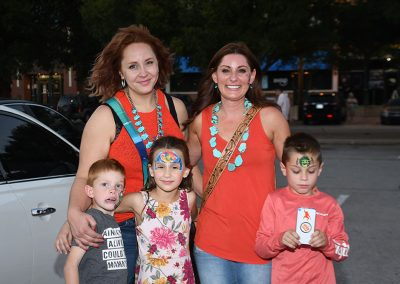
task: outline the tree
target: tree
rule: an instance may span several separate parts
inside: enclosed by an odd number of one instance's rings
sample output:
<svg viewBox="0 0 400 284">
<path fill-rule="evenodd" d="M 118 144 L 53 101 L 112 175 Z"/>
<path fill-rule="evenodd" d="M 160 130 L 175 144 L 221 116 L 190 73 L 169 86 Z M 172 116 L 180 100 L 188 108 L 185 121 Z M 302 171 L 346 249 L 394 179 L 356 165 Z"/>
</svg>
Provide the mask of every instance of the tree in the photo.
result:
<svg viewBox="0 0 400 284">
<path fill-rule="evenodd" d="M 28 1 L 24 0 L 20 1 L 18 6 L 16 6 L 14 1 L 10 0 L 5 0 L 0 2 L 0 9 L 2 12 L 2 16 L 0 20 L 0 96 L 5 97 L 9 96 L 11 79 L 12 77 L 16 76 L 17 70 L 24 71 L 25 67 L 23 57 L 19 54 L 25 55 L 29 54 L 29 49 L 27 49 L 27 44 L 24 40 L 25 36 L 24 35 L 25 31 L 24 26 L 29 26 L 29 22 L 28 18 L 30 9 Z"/>
<path fill-rule="evenodd" d="M 331 51 L 335 41 L 333 11 L 332 1 L 311 1 L 307 0 L 295 1 L 276 0 L 272 1 L 253 0 L 233 1 L 223 0 L 219 1 L 207 0 L 199 1 L 194 0 L 190 1 L 181 1 L 179 19 L 185 19 L 180 29 L 183 31 L 172 40 L 173 48 L 181 55 L 190 57 L 194 65 L 205 67 L 214 52 L 228 42 L 235 41 L 245 41 L 261 61 L 264 71 L 278 59 L 298 62 L 301 75 L 306 60 L 314 61 L 317 51 L 325 50 L 327 55 Z M 302 76 L 299 76 L 299 88 L 301 98 L 302 84 Z"/>
<path fill-rule="evenodd" d="M 21 0 L 17 2 L 10 0 L 2 0 L 0 4 L 2 15 L 0 19 L 0 95 L 9 94 L 10 81 L 18 72 L 23 73 L 37 67 L 49 70 L 59 67 L 74 67 L 78 72 L 78 82 L 84 82 L 96 56 L 119 28 L 135 24 L 142 24 L 148 27 L 152 33 L 158 37 L 178 56 L 188 57 L 191 65 L 204 68 L 217 50 L 228 42 L 235 41 L 245 41 L 261 61 L 264 71 L 278 59 L 290 62 L 294 60 L 299 63 L 299 71 L 307 60 L 314 60 L 319 51 L 324 51 L 326 61 L 342 64 L 352 58 L 364 58 L 366 62 L 375 56 L 380 56 L 389 51 L 393 54 L 400 53 L 398 48 L 400 19 L 397 15 L 400 5 L 397 0 L 384 0 L 380 1 L 364 0 L 343 1 L 333 0 L 300 0 L 296 1 L 276 0 L 272 1 L 258 0 L 79 0 L 64 1 L 60 0 Z"/>
<path fill-rule="evenodd" d="M 396 13 L 400 8 L 400 3 L 395 0 L 387 0 L 383 1 L 354 1 L 354 3 L 340 3 L 336 6 L 338 23 L 337 33 L 339 39 L 337 45 L 337 54 L 339 59 L 339 63 L 342 67 L 360 60 L 364 70 L 364 103 L 368 103 L 369 93 L 368 85 L 369 79 L 369 64 L 373 58 L 383 58 L 388 53 L 396 53 L 400 55 L 398 45 L 395 44 L 400 42 L 400 19 Z"/>
<path fill-rule="evenodd" d="M 70 66 L 74 64 L 73 46 L 75 37 L 73 27 L 77 27 L 76 21 L 79 21 L 80 17 L 78 8 L 80 4 L 80 0 L 74 0 L 67 2 L 59 0 L 47 1 L 22 0 L 17 2 L 10 0 L 3 0 L 0 5 L 2 12 L 2 16 L 0 24 L 0 31 L 1 35 L 0 44 L 0 64 L 2 67 L 0 73 L 1 78 L 0 93 L 3 96 L 9 96 L 11 79 L 16 77 L 17 72 L 22 73 L 28 72 L 36 68 L 40 68 L 51 71 L 55 68 L 62 66 Z"/>
</svg>

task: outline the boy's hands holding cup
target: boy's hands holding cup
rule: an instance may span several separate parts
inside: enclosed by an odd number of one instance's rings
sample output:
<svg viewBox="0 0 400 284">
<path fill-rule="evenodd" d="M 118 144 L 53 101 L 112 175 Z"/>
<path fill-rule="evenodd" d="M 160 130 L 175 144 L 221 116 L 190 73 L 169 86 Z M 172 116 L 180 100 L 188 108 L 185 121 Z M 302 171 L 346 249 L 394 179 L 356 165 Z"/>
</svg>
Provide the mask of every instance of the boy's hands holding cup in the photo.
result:
<svg viewBox="0 0 400 284">
<path fill-rule="evenodd" d="M 292 230 L 285 231 L 282 236 L 281 243 L 281 244 L 293 249 L 301 245 L 300 240 L 299 242 L 300 237 L 299 236 L 296 232 Z M 309 243 L 310 246 L 316 248 L 324 248 L 328 243 L 327 237 L 325 233 L 319 230 L 316 230 L 312 235 L 312 236 Z"/>
<path fill-rule="evenodd" d="M 300 245 L 299 236 L 294 230 L 289 230 L 285 232 L 284 232 L 282 236 L 281 243 L 282 244 L 290 248 L 294 249 L 298 246 Z"/>
<path fill-rule="evenodd" d="M 312 236 L 309 243 L 310 246 L 316 248 L 322 248 L 326 246 L 328 242 L 327 237 L 325 233 L 319 230 L 316 230 L 312 235 Z"/>
</svg>

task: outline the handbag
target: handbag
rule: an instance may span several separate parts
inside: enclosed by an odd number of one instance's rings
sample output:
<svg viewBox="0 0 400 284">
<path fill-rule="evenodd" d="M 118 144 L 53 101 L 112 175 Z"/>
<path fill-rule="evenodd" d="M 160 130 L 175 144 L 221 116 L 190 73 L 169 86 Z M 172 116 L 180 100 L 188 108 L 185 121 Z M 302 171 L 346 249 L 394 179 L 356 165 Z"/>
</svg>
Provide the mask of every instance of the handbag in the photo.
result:
<svg viewBox="0 0 400 284">
<path fill-rule="evenodd" d="M 246 113 L 244 118 L 235 131 L 229 142 L 228 142 L 214 168 L 207 183 L 206 188 L 203 194 L 203 201 L 200 208 L 201 209 L 203 208 L 206 202 L 213 191 L 215 186 L 223 172 L 237 146 L 238 143 L 243 134 L 255 116 L 261 108 L 253 106 Z"/>
</svg>

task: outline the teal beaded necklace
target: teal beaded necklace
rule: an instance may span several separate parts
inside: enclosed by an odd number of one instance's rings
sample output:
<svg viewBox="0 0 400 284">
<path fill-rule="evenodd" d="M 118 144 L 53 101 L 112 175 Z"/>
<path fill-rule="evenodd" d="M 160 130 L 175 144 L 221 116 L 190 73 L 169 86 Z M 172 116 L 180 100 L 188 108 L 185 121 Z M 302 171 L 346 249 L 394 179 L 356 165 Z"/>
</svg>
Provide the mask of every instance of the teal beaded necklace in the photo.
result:
<svg viewBox="0 0 400 284">
<path fill-rule="evenodd" d="M 162 111 L 161 107 L 158 103 L 156 92 L 154 90 L 153 95 L 156 103 L 157 119 L 157 125 L 158 129 L 157 134 L 153 141 L 152 141 L 147 133 L 143 124 L 140 118 L 140 116 L 131 98 L 127 92 L 126 95 L 131 105 L 132 109 L 132 113 L 134 117 L 135 122 L 134 123 L 135 127 L 144 143 L 146 147 L 146 149 L 149 149 L 152 145 L 155 140 L 163 136 L 164 134 L 162 127 L 163 122 L 162 117 Z"/>
<path fill-rule="evenodd" d="M 216 134 L 218 134 L 218 130 L 217 126 L 219 122 L 219 119 L 217 115 L 222 105 L 221 101 L 214 105 L 212 112 L 211 121 L 212 126 L 209 128 L 211 136 L 209 143 L 212 149 L 213 149 L 212 153 L 215 158 L 220 158 L 222 154 L 217 148 Z M 243 160 L 242 155 L 246 150 L 247 146 L 246 142 L 249 137 L 249 128 L 247 127 L 241 138 L 241 142 L 239 145 L 238 150 L 239 152 L 232 163 L 228 163 L 227 167 L 230 172 L 234 171 L 235 169 L 243 164 Z M 244 115 L 252 106 L 252 104 L 246 97 L 244 103 L 245 110 Z"/>
</svg>

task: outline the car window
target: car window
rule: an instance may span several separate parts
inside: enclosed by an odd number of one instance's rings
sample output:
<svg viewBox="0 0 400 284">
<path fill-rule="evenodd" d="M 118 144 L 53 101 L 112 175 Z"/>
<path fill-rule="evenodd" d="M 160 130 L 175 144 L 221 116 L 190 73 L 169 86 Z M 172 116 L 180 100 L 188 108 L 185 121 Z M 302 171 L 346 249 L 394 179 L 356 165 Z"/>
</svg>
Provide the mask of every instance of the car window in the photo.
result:
<svg viewBox="0 0 400 284">
<path fill-rule="evenodd" d="M 35 118 L 36 118 L 40 121 L 48 126 L 54 130 L 62 136 L 74 144 L 78 149 L 80 145 L 80 138 L 81 134 L 79 130 L 72 125 L 70 121 L 55 111 L 51 109 L 39 106 L 33 105 L 29 105 L 29 107 L 34 114 Z"/>
<path fill-rule="evenodd" d="M 76 173 L 78 162 L 78 152 L 58 137 L 40 126 L 22 118 L 7 114 L 0 113 L 0 159 L 2 168 L 8 181 L 64 175 L 72 175 Z"/>
<path fill-rule="evenodd" d="M 66 131 L 72 131 L 73 127 L 69 121 L 67 120 L 62 116 L 58 114 L 54 111 L 50 109 L 38 106 L 32 105 L 31 105 L 29 106 L 37 119 L 45 124 L 62 135 L 63 134 L 59 132 Z"/>
<path fill-rule="evenodd" d="M 23 104 L 6 104 L 6 106 L 10 107 L 19 111 L 27 113 L 26 112 L 26 111 Z"/>
</svg>

